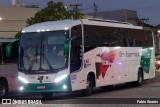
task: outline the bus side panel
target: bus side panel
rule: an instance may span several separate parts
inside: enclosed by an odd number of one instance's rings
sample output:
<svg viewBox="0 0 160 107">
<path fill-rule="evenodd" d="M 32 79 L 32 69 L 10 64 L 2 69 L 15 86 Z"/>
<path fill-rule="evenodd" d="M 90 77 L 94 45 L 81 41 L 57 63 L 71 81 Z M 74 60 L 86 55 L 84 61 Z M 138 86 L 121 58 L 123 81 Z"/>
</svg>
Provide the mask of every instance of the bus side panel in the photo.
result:
<svg viewBox="0 0 160 107">
<path fill-rule="evenodd" d="M 151 78 L 155 77 L 155 54 L 154 47 L 152 53 L 151 58 L 150 67 L 149 74 L 149 78 Z"/>
<path fill-rule="evenodd" d="M 128 82 L 137 81 L 137 75 L 138 77 L 137 73 L 138 75 L 138 70 L 140 67 L 141 53 L 141 49 L 143 48 L 137 47 L 130 47 L 132 48 L 127 47 L 126 48 L 122 48 L 122 51 L 120 52 L 124 53 L 125 64 L 124 67 L 125 65 L 124 76 L 124 82 Z"/>
<path fill-rule="evenodd" d="M 140 64 L 143 69 L 144 75 L 144 80 L 147 79 L 151 78 L 150 77 L 150 74 L 153 73 L 153 68 L 154 70 L 153 63 L 153 53 L 154 53 L 152 48 L 148 47 L 144 47 L 142 48 L 141 57 L 141 63 Z"/>
<path fill-rule="evenodd" d="M 96 87 L 107 85 L 115 84 L 115 78 L 118 78 L 118 73 L 119 73 L 117 65 L 117 64 L 116 60 L 115 62 L 111 61 L 114 59 L 110 58 L 112 59 L 108 59 L 106 58 L 110 56 L 106 56 L 112 53 L 114 58 L 116 53 L 113 52 L 113 50 L 106 47 L 99 47 L 97 48 L 96 48 L 85 53 L 84 56 L 84 68 L 86 73 L 87 71 L 87 75 L 90 72 L 94 72 L 95 76 L 95 82 Z M 108 52 L 109 50 L 110 52 L 110 53 Z M 120 82 L 122 82 L 121 80 Z"/>
<path fill-rule="evenodd" d="M 0 72 L 1 70 L 0 75 L 1 77 L 5 77 L 6 78 L 8 83 L 9 91 L 16 91 L 18 88 L 17 76 L 18 76 L 17 64 L 3 64 L 1 65 L 0 66 Z"/>
</svg>

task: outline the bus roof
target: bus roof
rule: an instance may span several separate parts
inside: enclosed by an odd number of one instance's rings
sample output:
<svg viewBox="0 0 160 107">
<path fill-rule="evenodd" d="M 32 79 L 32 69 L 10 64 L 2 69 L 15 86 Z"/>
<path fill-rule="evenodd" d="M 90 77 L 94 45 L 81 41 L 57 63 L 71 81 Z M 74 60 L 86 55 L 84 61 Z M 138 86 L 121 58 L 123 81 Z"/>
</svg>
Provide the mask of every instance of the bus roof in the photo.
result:
<svg viewBox="0 0 160 107">
<path fill-rule="evenodd" d="M 14 42 L 19 39 L 13 38 L 0 38 L 0 43 L 10 42 Z"/>
<path fill-rule="evenodd" d="M 49 21 L 35 24 L 27 27 L 22 30 L 22 33 L 29 32 L 37 32 L 48 31 L 63 30 L 69 29 L 73 26 L 81 24 L 81 20 L 83 21 L 83 24 L 88 25 L 106 26 L 115 27 L 124 28 L 139 29 L 143 29 L 143 27 L 139 26 L 135 26 L 129 23 L 125 22 L 116 21 L 112 20 L 111 20 L 95 19 L 82 19 L 80 20 L 65 20 L 53 21 Z"/>
</svg>

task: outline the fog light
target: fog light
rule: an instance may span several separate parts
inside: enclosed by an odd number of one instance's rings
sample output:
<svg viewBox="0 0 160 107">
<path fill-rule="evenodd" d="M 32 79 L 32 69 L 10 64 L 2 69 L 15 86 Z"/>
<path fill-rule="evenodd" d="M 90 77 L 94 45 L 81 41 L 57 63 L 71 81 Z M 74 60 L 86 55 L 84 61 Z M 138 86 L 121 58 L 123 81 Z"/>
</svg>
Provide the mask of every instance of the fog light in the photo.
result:
<svg viewBox="0 0 160 107">
<path fill-rule="evenodd" d="M 64 84 L 63 87 L 63 89 L 67 89 L 67 85 Z"/>
<path fill-rule="evenodd" d="M 20 86 L 19 89 L 21 91 L 25 88 L 22 86 Z"/>
</svg>

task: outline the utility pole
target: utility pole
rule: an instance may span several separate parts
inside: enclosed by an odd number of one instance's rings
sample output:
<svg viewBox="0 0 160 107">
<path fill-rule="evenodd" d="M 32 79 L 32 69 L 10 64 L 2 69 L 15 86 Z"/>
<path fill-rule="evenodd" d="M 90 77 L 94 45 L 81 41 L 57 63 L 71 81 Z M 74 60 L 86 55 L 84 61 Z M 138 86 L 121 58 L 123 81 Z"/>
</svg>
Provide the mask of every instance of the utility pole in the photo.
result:
<svg viewBox="0 0 160 107">
<path fill-rule="evenodd" d="M 97 15 L 97 6 L 95 2 L 94 4 L 94 16 L 96 19 Z"/>
<path fill-rule="evenodd" d="M 73 4 L 75 5 L 70 4 L 71 7 L 75 7 L 77 10 L 79 6 L 82 6 L 82 2 L 81 4 Z"/>
</svg>

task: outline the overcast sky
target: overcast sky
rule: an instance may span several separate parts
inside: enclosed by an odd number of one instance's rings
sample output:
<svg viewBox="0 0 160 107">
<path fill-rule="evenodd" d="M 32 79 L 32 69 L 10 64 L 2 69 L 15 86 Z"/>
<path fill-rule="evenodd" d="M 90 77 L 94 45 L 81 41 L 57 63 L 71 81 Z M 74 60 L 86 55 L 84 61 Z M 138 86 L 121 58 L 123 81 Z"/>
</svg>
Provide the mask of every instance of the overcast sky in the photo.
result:
<svg viewBox="0 0 160 107">
<path fill-rule="evenodd" d="M 86 13 L 93 12 L 93 8 L 89 8 L 92 7 L 94 2 L 98 5 L 98 11 L 105 11 L 121 9 L 129 9 L 136 10 L 138 13 L 139 18 L 149 18 L 149 22 L 146 22 L 152 24 L 152 25 L 156 25 L 160 24 L 160 0 L 53 0 L 53 1 L 57 2 L 58 1 L 62 1 L 67 5 L 78 3 L 78 4 L 82 3 L 83 6 L 80 7 L 83 13 Z M 24 3 L 22 4 L 33 4 L 38 5 L 41 7 L 39 8 L 44 8 L 46 5 L 48 1 L 52 1 L 50 0 L 20 0 Z M 0 5 L 11 5 L 11 0 L 0 0 Z"/>
</svg>

